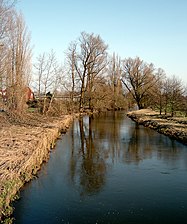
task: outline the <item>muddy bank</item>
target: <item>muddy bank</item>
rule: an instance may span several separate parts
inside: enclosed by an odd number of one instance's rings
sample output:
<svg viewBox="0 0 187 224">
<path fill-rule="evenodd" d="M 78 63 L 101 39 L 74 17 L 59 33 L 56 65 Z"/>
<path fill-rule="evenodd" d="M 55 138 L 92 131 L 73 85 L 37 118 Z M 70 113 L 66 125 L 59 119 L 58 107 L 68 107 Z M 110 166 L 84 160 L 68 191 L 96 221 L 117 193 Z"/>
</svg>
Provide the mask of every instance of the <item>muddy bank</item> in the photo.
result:
<svg viewBox="0 0 187 224">
<path fill-rule="evenodd" d="M 23 185 L 34 177 L 40 168 L 42 163 L 48 160 L 50 151 L 55 145 L 56 140 L 61 134 L 66 132 L 71 123 L 73 119 L 73 115 L 64 115 L 63 117 L 50 119 L 46 118 L 43 122 L 30 122 L 30 124 L 13 124 L 5 123 L 7 124 L 0 127 L 0 223 L 6 217 L 7 217 L 12 213 L 12 209 L 10 203 L 16 196 L 16 194 Z M 5 222 L 9 224 L 9 221 Z"/>
<path fill-rule="evenodd" d="M 187 144 L 187 118 L 181 117 L 174 117 L 162 115 L 160 115 L 156 112 L 149 109 L 141 109 L 143 110 L 134 111 L 127 113 L 127 116 L 139 124 L 140 124 L 153 129 L 160 133 L 165 135 L 171 138 L 179 141 L 183 143 L 183 144 Z"/>
</svg>

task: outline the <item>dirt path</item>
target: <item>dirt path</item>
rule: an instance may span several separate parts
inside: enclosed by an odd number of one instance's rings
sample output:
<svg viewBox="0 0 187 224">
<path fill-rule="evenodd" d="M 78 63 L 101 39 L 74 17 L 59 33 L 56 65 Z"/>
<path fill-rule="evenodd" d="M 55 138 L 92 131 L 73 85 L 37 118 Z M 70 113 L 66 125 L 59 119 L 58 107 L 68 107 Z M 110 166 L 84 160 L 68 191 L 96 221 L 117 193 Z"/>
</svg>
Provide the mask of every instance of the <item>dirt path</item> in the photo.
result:
<svg viewBox="0 0 187 224">
<path fill-rule="evenodd" d="M 187 118 L 181 117 L 173 117 L 162 115 L 158 115 L 160 114 L 156 112 L 149 109 L 141 109 L 143 110 L 133 111 L 128 113 L 127 116 L 129 117 L 136 122 L 145 126 L 153 129 L 160 133 L 164 134 L 185 144 L 187 144 Z"/>
</svg>

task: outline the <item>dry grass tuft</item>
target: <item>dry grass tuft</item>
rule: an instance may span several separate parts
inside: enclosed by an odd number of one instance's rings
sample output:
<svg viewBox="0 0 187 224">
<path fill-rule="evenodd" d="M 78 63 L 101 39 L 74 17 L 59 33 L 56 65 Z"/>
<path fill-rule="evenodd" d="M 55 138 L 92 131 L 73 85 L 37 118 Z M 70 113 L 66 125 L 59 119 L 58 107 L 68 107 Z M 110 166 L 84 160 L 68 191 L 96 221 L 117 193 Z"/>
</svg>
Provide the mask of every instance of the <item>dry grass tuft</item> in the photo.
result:
<svg viewBox="0 0 187 224">
<path fill-rule="evenodd" d="M 164 115 L 160 115 L 159 113 L 154 111 L 150 109 L 141 109 L 143 110 L 139 110 L 130 112 L 127 114 L 130 118 L 138 123 L 150 128 L 151 128 L 157 131 L 181 142 L 185 144 L 187 144 L 187 118 L 181 117 L 173 117 Z"/>
<path fill-rule="evenodd" d="M 26 115 L 26 117 L 21 120 L 17 120 L 13 122 L 12 117 L 10 120 L 7 114 L 1 112 L 0 115 L 0 180 L 0 221 L 3 216 L 11 213 L 9 205 L 16 193 L 25 182 L 29 181 L 41 166 L 43 162 L 48 160 L 50 150 L 55 144 L 56 139 L 58 138 L 62 130 L 67 130 L 72 120 L 72 116 L 68 115 L 58 118 L 48 118 L 40 116 Z"/>
</svg>

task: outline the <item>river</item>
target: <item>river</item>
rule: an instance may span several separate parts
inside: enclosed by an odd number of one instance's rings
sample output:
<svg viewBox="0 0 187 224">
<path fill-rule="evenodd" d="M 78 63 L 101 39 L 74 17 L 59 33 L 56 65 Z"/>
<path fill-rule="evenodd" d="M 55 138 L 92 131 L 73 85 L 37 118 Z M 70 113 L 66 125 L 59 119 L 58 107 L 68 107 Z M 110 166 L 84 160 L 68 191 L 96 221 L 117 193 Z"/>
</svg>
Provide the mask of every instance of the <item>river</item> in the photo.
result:
<svg viewBox="0 0 187 224">
<path fill-rule="evenodd" d="M 187 147 L 180 143 L 156 132 L 153 130 L 138 125 L 125 116 L 125 112 L 111 112 L 91 117 L 86 116 L 79 120 L 75 121 L 69 131 L 58 140 L 56 147 L 51 153 L 49 162 L 43 165 L 38 174 L 38 178 L 34 179 L 25 186 L 20 194 L 20 199 L 14 203 L 15 210 L 14 213 L 14 224 L 57 224 L 61 223 L 72 224 L 98 224 L 102 223 L 113 224 L 158 224 L 187 223 Z"/>
</svg>

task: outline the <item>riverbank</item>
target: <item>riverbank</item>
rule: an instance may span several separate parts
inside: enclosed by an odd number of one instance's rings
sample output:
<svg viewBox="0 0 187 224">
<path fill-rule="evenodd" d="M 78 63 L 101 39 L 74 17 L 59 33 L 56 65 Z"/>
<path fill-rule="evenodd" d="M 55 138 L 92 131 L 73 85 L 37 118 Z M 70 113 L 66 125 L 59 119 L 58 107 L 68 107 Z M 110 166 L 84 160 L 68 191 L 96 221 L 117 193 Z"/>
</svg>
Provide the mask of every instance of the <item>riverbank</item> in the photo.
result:
<svg viewBox="0 0 187 224">
<path fill-rule="evenodd" d="M 15 198 L 17 193 L 22 186 L 31 179 L 36 176 L 37 171 L 41 168 L 42 163 L 47 161 L 49 158 L 50 151 L 55 145 L 56 140 L 61 134 L 66 132 L 70 125 L 73 119 L 73 115 L 65 115 L 61 117 L 50 118 L 46 117 L 38 116 L 34 118 L 32 116 L 21 122 L 17 122 L 13 121 L 6 116 L 1 113 L 0 116 L 0 124 L 1 122 L 0 131 L 0 223 L 6 217 L 10 216 L 12 212 L 12 208 L 10 204 Z M 8 219 L 5 223 L 9 223 Z"/>
<path fill-rule="evenodd" d="M 154 111 L 150 109 L 143 109 L 141 110 L 129 112 L 128 111 L 127 116 L 139 124 L 140 124 L 155 130 L 160 133 L 165 135 L 171 138 L 179 141 L 187 145 L 187 118 L 185 117 L 173 117 L 164 115 L 160 115 L 159 113 Z"/>
</svg>

